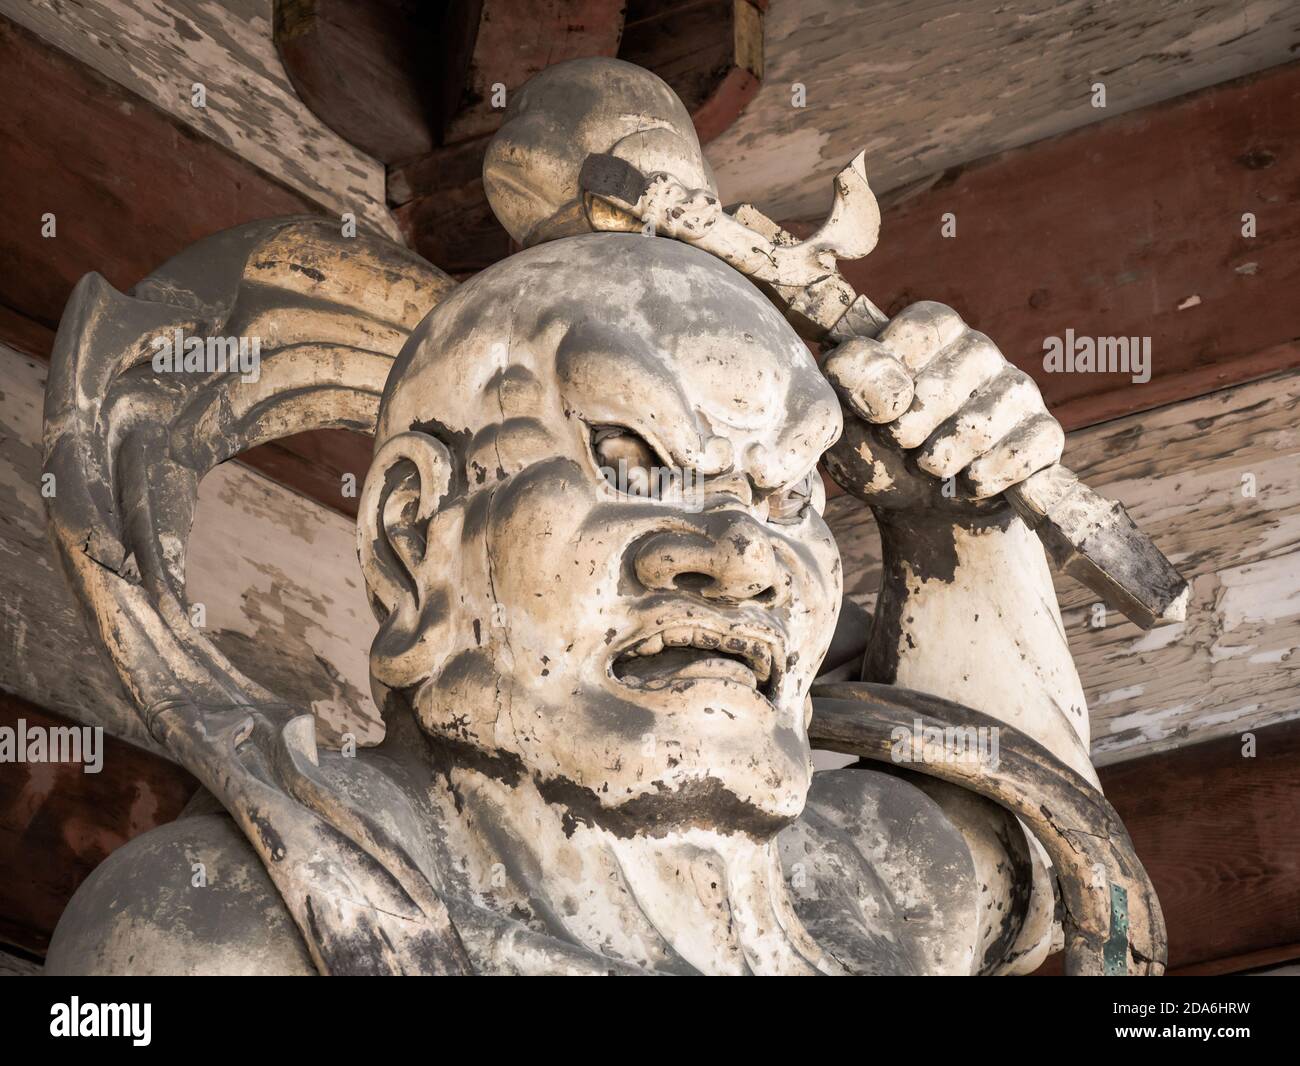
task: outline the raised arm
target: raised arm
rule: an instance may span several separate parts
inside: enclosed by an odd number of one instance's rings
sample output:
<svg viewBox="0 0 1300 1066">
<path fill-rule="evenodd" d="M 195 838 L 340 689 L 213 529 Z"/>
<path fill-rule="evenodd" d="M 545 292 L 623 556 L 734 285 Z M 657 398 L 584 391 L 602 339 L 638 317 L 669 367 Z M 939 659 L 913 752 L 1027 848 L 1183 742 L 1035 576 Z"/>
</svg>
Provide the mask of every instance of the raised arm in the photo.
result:
<svg viewBox="0 0 1300 1066">
<path fill-rule="evenodd" d="M 1007 361 L 988 337 L 969 328 L 951 308 L 927 301 L 907 308 L 892 320 L 877 340 L 853 339 L 833 350 L 823 367 L 845 405 L 845 434 L 826 457 L 828 470 L 841 486 L 873 508 L 882 538 L 883 577 L 864 662 L 864 678 L 938 695 L 984 711 L 1031 736 L 1088 779 L 1097 780 L 1088 756 L 1088 717 L 1082 688 L 1069 652 L 1047 563 L 1039 541 L 998 494 L 1060 458 L 1064 438 L 1060 425 L 1048 414 L 1034 381 Z"/>
</svg>

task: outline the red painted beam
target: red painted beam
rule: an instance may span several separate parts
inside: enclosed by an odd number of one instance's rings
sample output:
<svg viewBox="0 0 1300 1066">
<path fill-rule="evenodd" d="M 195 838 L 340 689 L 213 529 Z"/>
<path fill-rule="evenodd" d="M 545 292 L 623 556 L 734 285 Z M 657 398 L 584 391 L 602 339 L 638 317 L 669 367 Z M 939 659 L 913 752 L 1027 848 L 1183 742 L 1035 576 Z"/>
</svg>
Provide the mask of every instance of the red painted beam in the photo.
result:
<svg viewBox="0 0 1300 1066">
<path fill-rule="evenodd" d="M 1013 362 L 1034 376 L 1049 404 L 1069 429 L 1168 403 L 1300 364 L 1300 234 L 1300 62 L 1138 111 L 947 172 L 926 188 L 889 199 L 877 248 L 863 260 L 841 264 L 848 279 L 889 313 L 922 298 L 949 303 L 996 342 Z M 1045 338 L 1064 337 L 1067 329 L 1077 336 L 1151 338 L 1151 380 L 1141 385 L 1123 373 L 1047 373 L 1043 366 Z M 1246 212 L 1256 216 L 1256 237 L 1241 234 Z M 943 236 L 944 215 L 955 215 L 956 237 Z"/>
<path fill-rule="evenodd" d="M 179 251 L 215 232 L 253 219 L 314 212 L 316 207 L 210 139 L 188 129 L 155 106 L 71 58 L 10 21 L 0 20 L 0 192 L 7 224 L 0 228 L 0 340 L 28 353 L 48 359 L 55 329 L 72 286 L 87 272 L 98 271 L 123 292 Z M 341 496 L 340 472 L 355 472 L 359 485 L 370 463 L 370 439 L 340 432 L 304 435 L 245 453 L 244 461 L 286 485 L 346 514 L 355 515 L 355 500 Z M 54 215 L 54 237 L 41 236 L 45 214 Z"/>
<path fill-rule="evenodd" d="M 88 271 L 98 271 L 123 291 L 185 247 L 217 231 L 254 219 L 317 211 L 316 206 L 265 175 L 211 139 L 184 126 L 155 107 L 9 21 L 0 19 L 0 190 L 6 222 L 0 229 L 0 302 L 17 313 L 53 329 L 74 284 Z M 43 217 L 55 216 L 55 237 L 42 236 Z"/>
<path fill-rule="evenodd" d="M 184 769 L 150 752 L 104 734 L 101 771 L 87 774 L 80 763 L 0 763 L 0 942 L 43 956 L 53 929 L 72 894 L 89 873 L 113 851 L 139 834 L 175 819 L 199 786 Z M 15 696 L 0 691 L 0 726 L 17 730 L 20 719 L 28 730 L 77 726 L 75 722 L 43 710 Z"/>
</svg>

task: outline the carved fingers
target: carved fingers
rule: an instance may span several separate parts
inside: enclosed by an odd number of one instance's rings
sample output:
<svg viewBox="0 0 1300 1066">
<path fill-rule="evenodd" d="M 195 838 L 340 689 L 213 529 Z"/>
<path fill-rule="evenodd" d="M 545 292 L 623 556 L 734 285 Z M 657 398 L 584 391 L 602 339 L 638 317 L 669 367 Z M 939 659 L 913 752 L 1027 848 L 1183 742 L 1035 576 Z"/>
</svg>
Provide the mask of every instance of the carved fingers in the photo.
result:
<svg viewBox="0 0 1300 1066">
<path fill-rule="evenodd" d="M 916 376 L 913 402 L 891 427 L 892 436 L 906 451 L 920 447 L 939 426 L 966 408 L 977 391 L 993 380 L 1005 365 L 1000 352 L 983 334 L 971 331 L 964 334 L 932 359 Z"/>
<path fill-rule="evenodd" d="M 889 348 L 875 340 L 864 338 L 852 338 L 837 347 L 823 365 L 823 371 L 854 413 L 870 423 L 890 423 L 909 408 L 913 398 L 913 384 L 911 374 Z"/>
<path fill-rule="evenodd" d="M 853 339 L 839 346 L 826 361 L 823 369 L 848 409 L 872 427 L 865 436 L 878 438 L 876 446 L 861 440 L 857 449 L 863 460 L 880 467 L 885 446 L 891 446 L 921 472 L 941 481 L 961 477 L 963 495 L 979 500 L 989 498 L 1059 460 L 1065 439 L 1060 425 L 1048 414 L 1037 386 L 1028 375 L 1011 365 L 987 336 L 968 327 L 953 309 L 931 301 L 912 305 L 895 317 L 875 340 Z M 899 471 L 893 469 L 890 480 L 897 484 Z"/>
<path fill-rule="evenodd" d="M 1064 432 L 1059 423 L 1048 414 L 1042 413 L 1023 421 L 994 447 L 970 465 L 966 473 L 977 499 L 991 497 L 1024 480 L 1039 470 L 1059 462 L 1064 447 Z"/>
</svg>

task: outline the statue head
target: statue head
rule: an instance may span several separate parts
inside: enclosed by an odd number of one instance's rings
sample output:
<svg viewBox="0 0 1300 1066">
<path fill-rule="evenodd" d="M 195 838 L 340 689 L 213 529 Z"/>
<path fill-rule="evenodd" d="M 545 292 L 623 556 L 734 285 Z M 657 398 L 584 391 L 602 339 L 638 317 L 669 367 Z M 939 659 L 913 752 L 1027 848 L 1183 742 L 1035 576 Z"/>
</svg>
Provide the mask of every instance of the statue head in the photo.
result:
<svg viewBox="0 0 1300 1066">
<path fill-rule="evenodd" d="M 530 775 L 543 794 L 581 820 L 627 834 L 696 825 L 767 835 L 801 811 L 811 770 L 806 728 L 809 685 L 830 641 L 842 589 L 838 551 L 820 513 L 824 498 L 815 464 L 842 428 L 839 405 L 803 343 L 756 289 L 714 257 L 674 241 L 637 235 L 604 234 L 567 238 L 511 257 L 471 279 L 435 309 L 409 337 L 387 382 L 378 424 L 375 459 L 362 496 L 359 531 L 363 567 L 382 623 L 370 655 L 377 700 L 403 690 L 422 726 L 462 762 L 501 776 Z"/>
</svg>

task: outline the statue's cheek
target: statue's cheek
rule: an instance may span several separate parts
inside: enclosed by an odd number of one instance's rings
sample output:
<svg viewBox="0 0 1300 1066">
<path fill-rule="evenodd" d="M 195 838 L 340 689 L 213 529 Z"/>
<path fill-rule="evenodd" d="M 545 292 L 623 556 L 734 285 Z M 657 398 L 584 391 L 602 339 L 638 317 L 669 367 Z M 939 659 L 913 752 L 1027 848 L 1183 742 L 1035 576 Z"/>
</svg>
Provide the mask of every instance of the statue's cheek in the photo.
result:
<svg viewBox="0 0 1300 1066">
<path fill-rule="evenodd" d="M 575 476 L 572 464 L 551 464 L 543 477 L 530 471 L 512 478 L 496 491 L 486 532 L 486 547 L 494 597 L 510 609 L 531 615 L 550 615 L 561 621 L 592 598 L 608 570 L 607 557 L 616 547 L 583 530 L 598 502 L 595 488 L 588 479 Z"/>
</svg>

